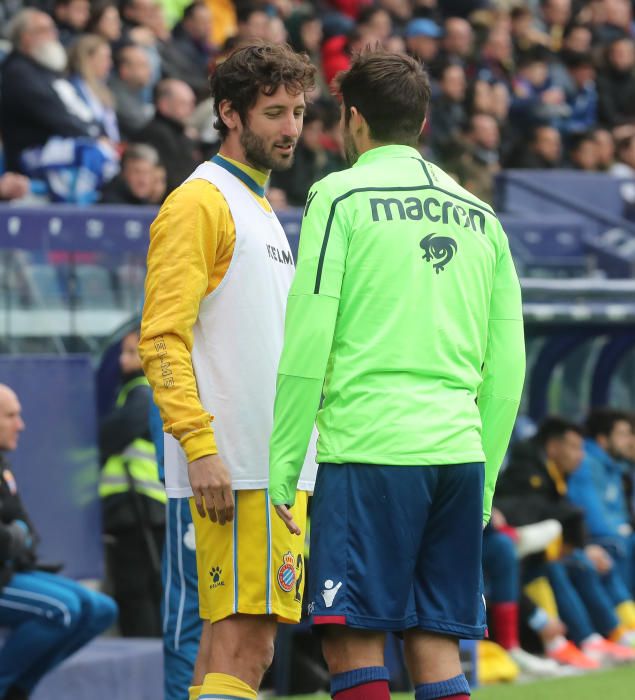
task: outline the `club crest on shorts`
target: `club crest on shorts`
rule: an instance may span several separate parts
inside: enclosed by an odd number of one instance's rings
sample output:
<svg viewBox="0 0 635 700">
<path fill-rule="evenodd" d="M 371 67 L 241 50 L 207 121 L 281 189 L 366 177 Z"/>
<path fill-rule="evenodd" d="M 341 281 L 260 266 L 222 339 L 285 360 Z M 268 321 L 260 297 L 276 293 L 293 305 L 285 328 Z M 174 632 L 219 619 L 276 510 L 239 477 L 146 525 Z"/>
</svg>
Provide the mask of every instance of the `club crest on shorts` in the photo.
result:
<svg viewBox="0 0 635 700">
<path fill-rule="evenodd" d="M 291 592 L 294 587 L 296 579 L 295 566 L 295 557 L 289 550 L 283 557 L 283 563 L 279 568 L 277 572 L 277 583 L 284 592 Z"/>
</svg>

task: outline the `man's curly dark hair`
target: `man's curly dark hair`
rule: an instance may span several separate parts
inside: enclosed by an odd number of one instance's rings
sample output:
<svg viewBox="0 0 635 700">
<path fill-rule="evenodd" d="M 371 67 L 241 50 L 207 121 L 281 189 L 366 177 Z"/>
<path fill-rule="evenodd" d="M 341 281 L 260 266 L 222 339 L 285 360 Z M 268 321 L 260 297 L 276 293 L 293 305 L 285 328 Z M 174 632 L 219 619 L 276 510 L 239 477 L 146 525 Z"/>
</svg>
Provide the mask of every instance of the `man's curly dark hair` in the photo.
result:
<svg viewBox="0 0 635 700">
<path fill-rule="evenodd" d="M 238 47 L 228 58 L 218 65 L 210 80 L 211 93 L 214 100 L 215 126 L 221 137 L 221 141 L 225 139 L 229 131 L 227 127 L 220 116 L 219 109 L 221 102 L 228 100 L 239 115 L 244 125 L 247 121 L 248 112 L 256 102 L 260 94 L 272 95 L 283 85 L 292 95 L 311 90 L 315 84 L 316 69 L 305 54 L 296 53 L 289 45 L 260 42 Z"/>
</svg>

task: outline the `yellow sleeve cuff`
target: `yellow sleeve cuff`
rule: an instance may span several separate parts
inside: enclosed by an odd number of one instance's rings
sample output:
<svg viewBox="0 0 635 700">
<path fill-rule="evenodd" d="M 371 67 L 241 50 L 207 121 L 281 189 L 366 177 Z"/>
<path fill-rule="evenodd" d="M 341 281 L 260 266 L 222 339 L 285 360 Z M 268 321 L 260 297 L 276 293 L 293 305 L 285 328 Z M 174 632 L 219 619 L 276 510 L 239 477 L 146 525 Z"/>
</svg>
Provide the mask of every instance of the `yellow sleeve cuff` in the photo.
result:
<svg viewBox="0 0 635 700">
<path fill-rule="evenodd" d="M 210 426 L 202 429 L 185 434 L 180 440 L 181 446 L 185 452 L 188 462 L 191 462 L 204 456 L 213 455 L 218 453 L 214 432 Z"/>
</svg>

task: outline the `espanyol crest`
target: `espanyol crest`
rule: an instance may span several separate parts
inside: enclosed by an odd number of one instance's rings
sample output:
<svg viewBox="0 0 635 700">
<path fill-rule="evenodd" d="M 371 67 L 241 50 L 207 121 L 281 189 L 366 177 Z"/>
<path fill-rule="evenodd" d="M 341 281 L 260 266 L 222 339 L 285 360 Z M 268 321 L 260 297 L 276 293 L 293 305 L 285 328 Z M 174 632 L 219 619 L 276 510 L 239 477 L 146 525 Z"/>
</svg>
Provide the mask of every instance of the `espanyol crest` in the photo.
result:
<svg viewBox="0 0 635 700">
<path fill-rule="evenodd" d="M 296 577 L 295 568 L 295 557 L 289 550 L 283 557 L 283 563 L 277 571 L 277 583 L 284 592 L 291 592 L 295 584 Z"/>
</svg>

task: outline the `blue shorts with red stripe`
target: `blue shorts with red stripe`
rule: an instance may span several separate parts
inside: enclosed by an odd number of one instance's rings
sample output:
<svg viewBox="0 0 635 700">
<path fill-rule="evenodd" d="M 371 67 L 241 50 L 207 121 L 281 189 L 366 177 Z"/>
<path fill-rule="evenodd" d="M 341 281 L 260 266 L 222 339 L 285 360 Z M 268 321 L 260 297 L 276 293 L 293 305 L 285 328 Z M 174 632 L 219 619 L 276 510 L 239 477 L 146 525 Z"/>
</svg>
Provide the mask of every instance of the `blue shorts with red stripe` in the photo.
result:
<svg viewBox="0 0 635 700">
<path fill-rule="evenodd" d="M 437 466 L 389 466 L 350 464 L 322 464 L 319 469 L 311 511 L 311 541 L 308 589 L 309 611 L 313 624 L 340 624 L 355 628 L 386 631 L 401 631 L 413 628 L 469 639 L 483 639 L 486 629 L 486 615 L 482 589 L 481 562 L 484 467 L 482 463 Z"/>
</svg>

